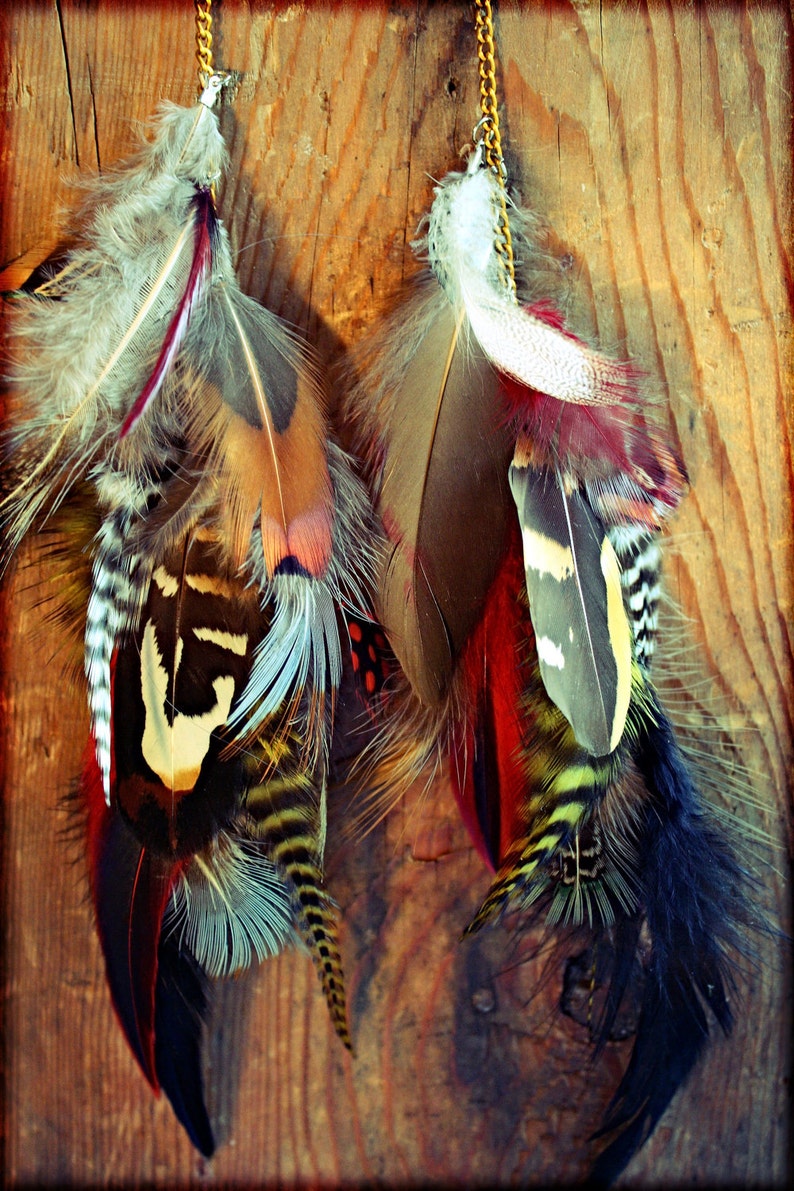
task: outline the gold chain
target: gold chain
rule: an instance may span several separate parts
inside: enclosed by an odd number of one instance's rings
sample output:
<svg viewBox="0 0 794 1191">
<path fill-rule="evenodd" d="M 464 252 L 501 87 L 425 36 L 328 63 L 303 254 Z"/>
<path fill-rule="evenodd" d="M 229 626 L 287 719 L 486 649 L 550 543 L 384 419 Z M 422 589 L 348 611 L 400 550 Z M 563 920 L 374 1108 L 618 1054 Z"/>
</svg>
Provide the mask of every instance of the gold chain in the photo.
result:
<svg viewBox="0 0 794 1191">
<path fill-rule="evenodd" d="M 196 39 L 199 82 L 199 92 L 203 91 L 213 71 L 212 37 L 212 0 L 195 0 L 196 20 Z"/>
<path fill-rule="evenodd" d="M 477 45 L 482 118 L 479 126 L 485 161 L 499 181 L 499 210 L 495 232 L 495 246 L 502 269 L 504 284 L 515 294 L 515 272 L 512 242 L 508 216 L 505 183 L 506 171 L 501 146 L 496 88 L 495 46 L 491 0 L 475 0 L 475 26 Z"/>
</svg>

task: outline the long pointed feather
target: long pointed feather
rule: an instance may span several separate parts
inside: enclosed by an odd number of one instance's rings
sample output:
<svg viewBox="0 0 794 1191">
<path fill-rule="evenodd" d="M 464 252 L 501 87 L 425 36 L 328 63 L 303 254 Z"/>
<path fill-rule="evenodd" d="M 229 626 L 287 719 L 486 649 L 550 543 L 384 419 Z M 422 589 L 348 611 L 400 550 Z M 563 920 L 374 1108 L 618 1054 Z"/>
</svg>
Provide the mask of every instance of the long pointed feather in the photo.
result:
<svg viewBox="0 0 794 1191">
<path fill-rule="evenodd" d="M 502 431 L 495 374 L 476 346 L 467 341 L 460 322 L 442 295 L 419 295 L 415 309 L 399 313 L 390 334 L 407 338 L 400 346 L 399 363 L 380 383 L 381 403 L 370 394 L 361 396 L 360 414 L 367 427 L 366 396 L 375 408 L 382 403 L 384 418 L 376 432 L 375 463 L 378 473 L 378 509 L 391 544 L 380 585 L 380 615 L 391 645 L 419 697 L 430 706 L 438 703 L 448 687 L 457 655 L 478 618 L 500 556 L 506 527 L 505 500 L 509 442 Z"/>
<path fill-rule="evenodd" d="M 112 1001 L 129 1044 L 145 1076 L 157 1093 L 162 1087 L 194 1144 L 208 1157 L 214 1150 L 214 1140 L 204 1101 L 200 1053 L 202 1025 L 207 1006 L 205 977 L 192 959 L 161 933 L 162 918 L 177 874 L 177 866 L 152 854 L 135 836 L 118 812 L 104 806 L 97 767 L 93 756 L 88 756 L 83 781 L 83 793 L 87 806 L 93 900 Z"/>
<path fill-rule="evenodd" d="M 228 262 L 228 249 L 222 236 L 215 279 L 189 333 L 186 364 L 185 417 L 190 437 L 208 457 L 207 467 L 220 479 L 224 528 L 236 565 L 241 565 L 248 553 L 254 521 L 258 518 L 267 573 L 272 578 L 280 568 L 298 567 L 314 577 L 323 577 L 330 558 L 333 520 L 332 493 L 325 448 L 326 432 L 321 395 L 308 358 L 276 317 L 240 292 Z M 211 355 L 204 349 L 212 343 Z"/>
<path fill-rule="evenodd" d="M 98 779 L 99 775 L 93 756 L 88 756 L 83 777 L 83 794 L 87 806 L 92 894 L 112 998 L 127 1039 L 147 1079 L 156 1090 L 159 1086 L 155 1058 L 155 992 L 157 976 L 157 954 L 162 916 L 175 874 L 174 864 L 154 856 L 142 846 L 119 815 L 105 806 Z"/>
</svg>

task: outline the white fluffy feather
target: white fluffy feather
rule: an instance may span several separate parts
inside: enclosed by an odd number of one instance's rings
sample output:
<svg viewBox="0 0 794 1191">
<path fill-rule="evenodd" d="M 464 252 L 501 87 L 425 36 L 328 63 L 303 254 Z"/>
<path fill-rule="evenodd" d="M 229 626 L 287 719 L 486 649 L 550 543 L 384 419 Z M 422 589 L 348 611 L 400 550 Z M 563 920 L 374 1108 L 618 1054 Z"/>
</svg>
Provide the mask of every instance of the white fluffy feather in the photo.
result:
<svg viewBox="0 0 794 1191">
<path fill-rule="evenodd" d="M 436 188 L 430 215 L 426 243 L 431 266 L 454 308 L 464 307 L 469 326 L 484 352 L 496 367 L 528 387 L 562 400 L 586 404 L 615 401 L 614 385 L 619 391 L 625 383 L 625 366 L 612 361 L 522 308 L 513 291 L 504 284 L 497 244 L 499 240 L 500 183 L 494 173 L 483 165 L 481 148 L 472 153 L 465 173 L 449 173 Z"/>
</svg>

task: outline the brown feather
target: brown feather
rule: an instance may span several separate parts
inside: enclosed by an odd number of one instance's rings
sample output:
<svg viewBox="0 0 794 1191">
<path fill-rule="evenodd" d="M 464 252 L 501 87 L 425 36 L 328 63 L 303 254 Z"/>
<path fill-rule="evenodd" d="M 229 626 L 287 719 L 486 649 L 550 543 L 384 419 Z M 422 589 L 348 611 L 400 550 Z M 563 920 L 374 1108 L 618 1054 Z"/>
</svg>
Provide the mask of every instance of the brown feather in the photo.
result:
<svg viewBox="0 0 794 1191">
<path fill-rule="evenodd" d="M 506 475 L 512 449 L 502 422 L 497 376 L 441 292 L 425 306 L 425 320 L 419 331 L 419 341 L 393 393 L 387 424 L 382 434 L 382 476 L 378 507 L 391 547 L 381 580 L 381 618 L 392 646 L 418 697 L 432 707 L 445 696 L 458 656 L 478 619 L 503 550 L 508 512 Z"/>
</svg>

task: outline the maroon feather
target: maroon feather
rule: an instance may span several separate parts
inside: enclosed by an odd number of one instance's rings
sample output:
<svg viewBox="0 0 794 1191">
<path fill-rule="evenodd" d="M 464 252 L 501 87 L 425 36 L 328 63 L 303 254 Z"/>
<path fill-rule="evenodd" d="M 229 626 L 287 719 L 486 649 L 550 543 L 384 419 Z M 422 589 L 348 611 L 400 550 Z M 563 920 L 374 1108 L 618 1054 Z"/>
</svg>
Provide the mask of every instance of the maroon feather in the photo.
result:
<svg viewBox="0 0 794 1191">
<path fill-rule="evenodd" d="M 195 233 L 194 253 L 184 292 L 168 326 L 159 355 L 151 375 L 129 412 L 121 428 L 120 437 L 124 438 L 133 428 L 160 391 L 183 341 L 191 315 L 202 295 L 212 262 L 212 235 L 216 222 L 211 193 L 205 189 L 197 189 L 194 205 Z"/>
<path fill-rule="evenodd" d="M 522 761 L 525 730 L 524 720 L 522 662 L 533 645 L 532 627 L 524 595 L 524 569 L 517 524 L 499 571 L 487 597 L 483 614 L 465 649 L 461 662 L 465 692 L 465 722 L 454 725 L 451 773 L 453 789 L 464 822 L 479 853 L 492 870 L 496 870 L 523 827 L 522 806 L 526 796 L 526 778 Z"/>
</svg>

